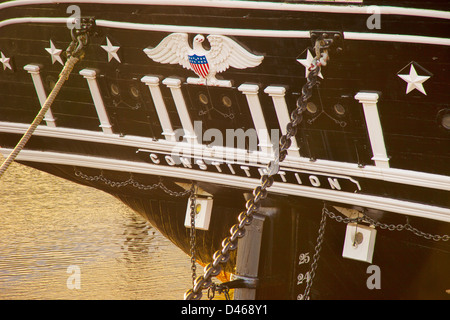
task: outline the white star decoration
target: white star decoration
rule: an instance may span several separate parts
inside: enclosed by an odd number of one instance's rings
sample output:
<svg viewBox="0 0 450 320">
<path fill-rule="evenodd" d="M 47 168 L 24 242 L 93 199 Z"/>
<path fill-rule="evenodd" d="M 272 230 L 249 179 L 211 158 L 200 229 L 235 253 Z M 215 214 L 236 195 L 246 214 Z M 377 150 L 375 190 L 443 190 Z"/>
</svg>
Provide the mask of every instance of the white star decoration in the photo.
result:
<svg viewBox="0 0 450 320">
<path fill-rule="evenodd" d="M 45 48 L 46 51 L 51 55 L 52 63 L 53 65 L 57 60 L 61 65 L 65 65 L 64 64 L 60 56 L 60 55 L 62 52 L 62 50 L 55 47 L 51 39 L 50 41 L 50 48 Z"/>
<path fill-rule="evenodd" d="M 415 89 L 416 89 L 426 95 L 427 95 L 424 89 L 423 84 L 424 82 L 430 78 L 430 76 L 419 76 L 416 71 L 413 64 L 411 64 L 410 70 L 409 74 L 398 74 L 398 76 L 402 79 L 407 82 L 406 94 L 407 94 Z"/>
<path fill-rule="evenodd" d="M 308 49 L 307 51 L 307 55 L 306 59 L 297 59 L 298 62 L 302 64 L 305 68 L 305 78 L 307 77 L 310 72 L 309 68 L 311 67 L 312 62 L 314 58 L 312 54 Z M 318 76 L 323 79 L 323 76 L 321 72 L 319 72 Z"/>
<path fill-rule="evenodd" d="M 9 69 L 12 70 L 12 68 L 10 64 L 10 58 L 6 58 L 4 54 L 2 53 L 4 52 L 0 52 L 0 57 L 1 55 L 0 61 L 3 65 L 3 70 L 6 70 L 7 67 Z"/>
<path fill-rule="evenodd" d="M 117 53 L 120 48 L 120 46 L 113 46 L 108 38 L 106 38 L 107 44 L 108 45 L 104 45 L 100 46 L 108 53 L 108 61 L 109 63 L 112 59 L 112 58 L 116 59 L 119 63 L 121 63 L 120 59 Z"/>
</svg>

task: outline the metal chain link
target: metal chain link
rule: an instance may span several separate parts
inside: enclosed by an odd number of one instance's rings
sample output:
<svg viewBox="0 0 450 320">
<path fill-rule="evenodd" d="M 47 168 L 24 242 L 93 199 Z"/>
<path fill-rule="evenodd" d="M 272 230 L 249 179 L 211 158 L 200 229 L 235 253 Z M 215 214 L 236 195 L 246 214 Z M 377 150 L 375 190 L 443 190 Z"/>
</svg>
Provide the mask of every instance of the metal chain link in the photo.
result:
<svg viewBox="0 0 450 320">
<path fill-rule="evenodd" d="M 450 235 L 445 234 L 443 235 L 432 234 L 424 232 L 412 226 L 408 222 L 405 224 L 389 224 L 381 223 L 375 220 L 363 213 L 363 219 L 368 223 L 374 226 L 384 230 L 395 231 L 401 231 L 406 230 L 411 232 L 417 236 L 422 237 L 429 240 L 440 241 L 447 241 L 450 239 Z M 342 222 L 346 224 L 350 223 L 359 222 L 361 221 L 360 218 L 350 218 L 341 216 L 334 213 L 325 208 L 325 211 L 328 216 L 338 222 Z"/>
<path fill-rule="evenodd" d="M 327 215 L 325 205 L 322 211 L 322 215 L 319 230 L 316 244 L 315 248 L 315 252 L 313 256 L 313 261 L 311 265 L 311 268 L 309 272 L 309 277 L 307 278 L 305 290 L 301 300 L 308 300 L 310 299 L 309 295 L 313 282 L 315 276 L 315 272 L 317 268 L 319 259 L 320 257 L 320 253 L 324 237 L 326 222 Z"/>
<path fill-rule="evenodd" d="M 191 221 L 190 236 L 190 244 L 191 264 L 192 278 L 192 282 L 193 288 L 195 283 L 196 275 L 196 231 L 195 227 L 196 209 L 196 197 L 195 186 L 194 182 L 191 186 L 190 191 L 190 217 Z"/>
<path fill-rule="evenodd" d="M 273 177 L 278 171 L 278 164 L 286 158 L 287 154 L 287 150 L 291 145 L 291 138 L 297 133 L 297 125 L 303 121 L 303 113 L 306 109 L 306 105 L 312 94 L 313 87 L 317 84 L 321 66 L 325 62 L 328 57 L 328 53 L 320 52 L 321 46 L 320 41 L 316 41 L 315 50 L 321 54 L 315 57 L 312 64 L 308 75 L 306 84 L 302 88 L 302 94 L 297 103 L 297 107 L 291 114 L 291 119 L 286 128 L 286 134 L 280 138 L 278 149 L 275 151 L 276 159 L 268 165 L 268 173 L 261 176 L 260 185 L 253 189 L 253 198 L 248 200 L 246 204 L 246 210 L 241 212 L 238 217 L 239 222 L 231 227 L 230 232 L 231 236 L 225 238 L 222 242 L 222 249 L 216 251 L 213 255 L 213 261 L 204 267 L 204 275 L 197 277 L 193 288 L 187 291 L 184 296 L 184 300 L 198 300 L 202 298 L 202 289 L 207 289 L 212 285 L 212 281 L 211 277 L 216 276 L 221 272 L 222 268 L 220 264 L 225 264 L 230 259 L 230 251 L 237 249 L 237 240 L 245 235 L 245 226 L 250 225 L 253 219 L 253 213 L 258 210 L 261 204 L 260 201 L 267 197 L 267 190 L 273 183 Z"/>
<path fill-rule="evenodd" d="M 310 300 L 309 296 L 318 262 L 325 232 L 326 220 L 327 216 L 338 222 L 342 222 L 346 224 L 355 222 L 360 223 L 362 219 L 374 226 L 391 231 L 398 231 L 407 230 L 413 233 L 417 236 L 430 240 L 431 239 L 435 241 L 448 241 L 450 237 L 449 235 L 435 235 L 421 231 L 407 223 L 405 224 L 385 224 L 374 220 L 363 213 L 363 218 L 359 217 L 355 218 L 344 217 L 340 215 L 336 215 L 334 212 L 330 211 L 325 206 L 322 210 L 322 216 L 319 229 L 319 232 L 315 248 L 315 252 L 313 256 L 313 261 L 307 278 L 306 287 L 303 295 L 300 295 L 300 300 Z"/>
<path fill-rule="evenodd" d="M 145 185 L 138 182 L 134 180 L 132 176 L 127 180 L 119 182 L 117 181 L 113 181 L 103 176 L 103 172 L 97 176 L 90 176 L 85 174 L 78 170 L 75 170 L 75 176 L 76 176 L 88 181 L 100 181 L 109 186 L 117 188 L 124 187 L 130 185 L 141 190 L 145 190 L 145 191 L 154 189 L 159 188 L 170 195 L 176 197 L 183 197 L 191 194 L 191 190 L 189 189 L 185 191 L 178 192 L 171 190 L 164 185 L 161 178 L 159 182 L 151 185 Z"/>
<path fill-rule="evenodd" d="M 161 178 L 158 183 L 150 185 L 145 185 L 138 182 L 134 180 L 132 176 L 127 180 L 119 182 L 110 180 L 103 176 L 103 172 L 97 176 L 90 176 L 85 174 L 78 170 L 75 170 L 75 176 L 79 177 L 88 181 L 100 181 L 109 186 L 117 188 L 124 187 L 130 185 L 141 190 L 150 190 L 158 188 L 171 195 L 177 197 L 181 197 L 185 196 L 189 194 L 190 204 L 190 217 L 191 221 L 190 236 L 190 250 L 191 260 L 192 282 L 194 287 L 194 282 L 196 278 L 196 230 L 195 226 L 196 210 L 196 184 L 192 182 L 190 189 L 183 192 L 176 192 L 167 188 L 162 182 Z"/>
<path fill-rule="evenodd" d="M 227 300 L 231 300 L 230 294 L 230 290 L 228 287 L 221 284 L 218 284 L 214 283 L 208 288 L 207 295 L 207 296 L 209 300 L 213 300 L 215 298 L 216 292 L 219 294 L 223 294 L 226 301 Z"/>
</svg>

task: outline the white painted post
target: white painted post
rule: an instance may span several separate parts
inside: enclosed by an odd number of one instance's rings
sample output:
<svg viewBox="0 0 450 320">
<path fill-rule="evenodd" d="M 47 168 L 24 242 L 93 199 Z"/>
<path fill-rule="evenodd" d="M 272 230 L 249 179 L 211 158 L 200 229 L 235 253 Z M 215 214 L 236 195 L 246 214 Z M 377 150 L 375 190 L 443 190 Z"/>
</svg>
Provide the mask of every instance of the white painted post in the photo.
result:
<svg viewBox="0 0 450 320">
<path fill-rule="evenodd" d="M 160 79 L 155 76 L 145 76 L 140 80 L 148 86 L 156 109 L 161 125 L 163 130 L 162 135 L 164 135 L 166 140 L 171 141 L 176 141 L 176 139 L 167 109 L 163 99 L 159 85 Z"/>
<path fill-rule="evenodd" d="M 262 151 L 268 154 L 273 154 L 272 145 L 267 127 L 258 95 L 259 86 L 255 84 L 243 84 L 238 87 L 239 92 L 240 91 L 246 96 L 249 107 L 255 128 L 258 136 L 259 142 L 258 146 L 260 146 Z"/>
<path fill-rule="evenodd" d="M 93 69 L 84 69 L 79 72 L 87 81 L 91 94 L 99 119 L 100 123 L 100 127 L 101 127 L 104 133 L 111 134 L 113 133 L 111 124 L 110 124 L 109 120 L 100 91 L 96 78 L 97 72 Z"/>
<path fill-rule="evenodd" d="M 43 106 L 47 98 L 45 90 L 40 73 L 40 65 L 29 64 L 24 66 L 24 70 L 25 70 L 31 75 L 37 94 L 41 107 Z M 49 108 L 45 115 L 44 119 L 48 127 L 56 127 L 55 119 L 50 108 Z"/>
<path fill-rule="evenodd" d="M 285 98 L 286 88 L 281 86 L 269 86 L 263 91 L 272 97 L 279 124 L 283 135 L 286 134 L 286 127 L 290 120 L 290 116 L 289 112 Z M 300 157 L 299 148 L 295 137 L 291 137 L 292 144 L 288 150 L 288 154 L 296 157 Z"/>
<path fill-rule="evenodd" d="M 360 92 L 354 96 L 363 106 L 364 113 L 372 150 L 373 155 L 372 160 L 374 160 L 377 167 L 389 168 L 389 159 L 387 155 L 380 119 L 378 111 L 377 104 L 379 96 L 378 93 L 370 92 Z"/>
<path fill-rule="evenodd" d="M 263 226 L 265 218 L 264 216 L 254 215 L 253 220 L 251 225 L 245 227 L 246 232 L 244 237 L 238 240 L 238 244 L 236 260 L 236 275 L 233 279 L 247 279 L 256 283 L 258 274 Z M 234 300 L 255 300 L 256 293 L 256 289 L 250 288 L 236 288 L 234 292 Z"/>
<path fill-rule="evenodd" d="M 181 90 L 181 80 L 176 78 L 167 78 L 162 81 L 171 91 L 184 131 L 184 138 L 189 142 L 193 144 L 197 144 L 197 137 L 195 134 L 194 128 Z"/>
</svg>

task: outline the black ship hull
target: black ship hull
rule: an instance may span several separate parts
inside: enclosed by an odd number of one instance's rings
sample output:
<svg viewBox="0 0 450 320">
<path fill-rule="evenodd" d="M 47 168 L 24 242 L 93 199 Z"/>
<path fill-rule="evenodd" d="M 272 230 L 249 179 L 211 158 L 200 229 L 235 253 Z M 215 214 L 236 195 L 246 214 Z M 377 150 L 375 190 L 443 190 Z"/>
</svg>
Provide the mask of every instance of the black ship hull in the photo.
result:
<svg viewBox="0 0 450 320">
<path fill-rule="evenodd" d="M 332 40 L 328 60 L 323 66 L 291 145 L 256 216 L 263 220 L 255 299 L 449 299 L 450 169 L 450 110 L 448 106 L 449 30 L 449 8 L 432 2 L 412 2 L 418 8 L 409 8 L 407 1 L 387 7 L 381 2 L 323 4 L 235 1 L 213 2 L 200 0 L 169 5 L 157 2 L 81 1 L 67 12 L 70 1 L 0 2 L 0 142 L 2 154 L 7 157 L 26 130 L 55 84 L 65 59 L 63 51 L 71 41 L 69 14 L 79 10 L 89 23 L 89 41 L 83 56 L 48 112 L 16 160 L 39 170 L 110 193 L 138 212 L 187 254 L 191 254 L 191 233 L 186 223 L 190 185 L 195 182 L 200 198 L 213 204 L 206 228 L 196 230 L 196 260 L 204 266 L 210 262 L 235 223 L 274 155 L 274 150 L 306 83 L 317 38 Z M 372 257 L 363 262 L 343 256 L 347 226 L 354 223 L 377 233 Z M 238 52 L 225 68 L 211 58 L 204 78 L 192 58 L 206 52 L 215 53 L 215 41 L 223 41 L 221 51 Z M 169 40 L 175 44 L 177 35 L 192 44 L 196 34 L 213 35 L 200 51 L 189 46 L 182 61 L 168 54 Z M 237 254 L 234 250 L 224 268 L 224 282 L 236 274 Z M 303 295 L 308 281 L 312 286 L 308 298 Z M 216 78 L 208 77 L 217 70 Z"/>
</svg>

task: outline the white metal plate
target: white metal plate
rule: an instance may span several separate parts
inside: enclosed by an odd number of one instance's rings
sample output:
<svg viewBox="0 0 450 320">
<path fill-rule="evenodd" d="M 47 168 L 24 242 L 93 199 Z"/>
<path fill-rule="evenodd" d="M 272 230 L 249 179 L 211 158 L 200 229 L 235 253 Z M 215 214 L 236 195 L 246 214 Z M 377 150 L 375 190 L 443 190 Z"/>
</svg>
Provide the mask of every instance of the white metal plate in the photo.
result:
<svg viewBox="0 0 450 320">
<path fill-rule="evenodd" d="M 211 216 L 212 211 L 213 199 L 209 198 L 197 198 L 195 202 L 196 203 L 196 207 L 199 206 L 199 211 L 196 215 L 195 222 L 195 229 L 204 230 L 208 230 L 210 222 Z M 187 205 L 185 220 L 184 226 L 191 229 L 191 219 L 190 214 L 191 210 L 190 207 L 191 203 L 191 199 L 189 198 Z"/>
</svg>

